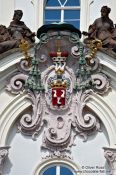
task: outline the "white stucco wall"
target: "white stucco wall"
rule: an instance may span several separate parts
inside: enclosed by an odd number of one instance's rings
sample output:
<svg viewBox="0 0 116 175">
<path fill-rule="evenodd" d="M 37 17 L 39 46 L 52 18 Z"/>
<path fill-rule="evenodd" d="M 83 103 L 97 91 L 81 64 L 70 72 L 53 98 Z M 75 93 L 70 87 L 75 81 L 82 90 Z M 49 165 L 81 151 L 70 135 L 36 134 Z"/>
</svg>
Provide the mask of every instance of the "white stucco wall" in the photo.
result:
<svg viewBox="0 0 116 175">
<path fill-rule="evenodd" d="M 22 0 L 15 0 L 15 9 L 19 9 L 23 11 L 23 14 L 22 21 L 24 21 L 27 26 L 33 31 L 35 31 L 35 15 L 34 10 L 35 8 L 33 3 L 29 0 L 24 0 L 26 1 Z"/>
<path fill-rule="evenodd" d="M 19 133 L 16 133 L 17 129 L 16 124 L 15 127 L 14 126 L 9 134 L 8 141 L 7 139 L 6 145 L 11 145 L 11 147 L 9 153 L 9 158 L 5 163 L 5 167 L 3 173 L 5 175 L 10 175 L 10 174 L 14 175 L 18 175 L 25 174 L 32 175 L 35 167 L 37 164 L 41 162 L 41 153 L 40 146 L 42 138 L 42 136 L 41 134 L 37 140 L 38 141 L 34 141 L 29 137 L 23 136 Z"/>
<path fill-rule="evenodd" d="M 43 131 L 39 136 L 36 141 L 32 141 L 31 137 L 24 136 L 19 133 L 16 133 L 17 130 L 16 123 L 12 128 L 8 135 L 9 135 L 7 141 L 6 140 L 6 145 L 10 145 L 11 147 L 9 151 L 9 158 L 5 163 L 3 174 L 4 175 L 19 175 L 24 174 L 33 175 L 34 170 L 35 172 L 36 165 L 38 165 L 42 162 L 41 157 L 42 153 L 41 152 L 41 147 Z M 77 137 L 75 141 L 76 146 L 73 146 L 72 151 L 73 160 L 76 165 L 77 165 L 84 170 L 89 170 L 91 169 L 87 166 L 95 167 L 94 170 L 97 170 L 96 166 L 100 167 L 104 167 L 105 170 L 105 165 L 106 161 L 104 155 L 103 157 L 104 150 L 101 148 L 105 146 L 109 146 L 109 144 L 107 138 L 107 133 L 106 135 L 105 130 L 102 126 L 103 132 L 100 132 L 96 135 L 89 138 L 87 142 L 83 142 L 82 138 Z M 88 175 L 91 173 L 86 173 L 86 175 Z M 86 168 L 82 168 L 83 166 Z M 105 174 L 101 173 L 104 175 L 106 174 L 104 173 Z"/>
<path fill-rule="evenodd" d="M 0 0 L 0 24 L 2 24 L 8 26 L 9 26 L 9 24 L 12 19 L 13 14 L 15 6 L 14 5 L 14 0 L 9 0 L 11 1 L 7 0 L 2 1 L 4 0 Z"/>
</svg>

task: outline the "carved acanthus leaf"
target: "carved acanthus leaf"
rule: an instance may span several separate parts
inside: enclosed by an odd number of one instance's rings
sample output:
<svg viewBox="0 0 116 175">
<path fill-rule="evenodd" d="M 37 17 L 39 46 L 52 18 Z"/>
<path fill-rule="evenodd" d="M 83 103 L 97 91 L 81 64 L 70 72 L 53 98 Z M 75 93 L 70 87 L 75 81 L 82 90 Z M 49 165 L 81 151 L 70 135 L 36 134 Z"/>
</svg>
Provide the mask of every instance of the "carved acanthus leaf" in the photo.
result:
<svg viewBox="0 0 116 175">
<path fill-rule="evenodd" d="M 116 159 L 116 155 L 112 152 L 114 151 L 108 150 L 107 151 L 106 150 L 104 155 L 106 159 L 110 162 L 114 162 Z"/>
<path fill-rule="evenodd" d="M 72 159 L 72 155 L 71 157 L 70 153 L 66 152 L 54 151 L 55 152 L 50 152 L 47 154 L 43 156 L 42 155 L 42 159 L 50 159 L 54 158 L 67 159 L 71 160 Z"/>
<path fill-rule="evenodd" d="M 114 165 L 116 162 L 116 148 L 108 148 L 104 147 L 103 150 L 104 148 L 104 156 L 108 162 L 108 163 L 110 167 L 110 174 L 113 175 L 115 170 Z"/>
</svg>

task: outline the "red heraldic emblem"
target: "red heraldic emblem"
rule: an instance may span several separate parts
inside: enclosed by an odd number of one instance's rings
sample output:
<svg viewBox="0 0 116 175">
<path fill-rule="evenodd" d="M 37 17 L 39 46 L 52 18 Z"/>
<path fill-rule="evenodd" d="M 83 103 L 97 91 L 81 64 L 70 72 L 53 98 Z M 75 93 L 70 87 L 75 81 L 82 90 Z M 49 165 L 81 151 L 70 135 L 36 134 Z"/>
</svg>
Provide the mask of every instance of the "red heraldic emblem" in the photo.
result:
<svg viewBox="0 0 116 175">
<path fill-rule="evenodd" d="M 57 88 L 52 88 L 52 105 L 55 106 L 59 106 L 57 107 L 61 106 L 65 106 L 66 94 L 66 89 L 63 87 L 59 87 Z"/>
</svg>

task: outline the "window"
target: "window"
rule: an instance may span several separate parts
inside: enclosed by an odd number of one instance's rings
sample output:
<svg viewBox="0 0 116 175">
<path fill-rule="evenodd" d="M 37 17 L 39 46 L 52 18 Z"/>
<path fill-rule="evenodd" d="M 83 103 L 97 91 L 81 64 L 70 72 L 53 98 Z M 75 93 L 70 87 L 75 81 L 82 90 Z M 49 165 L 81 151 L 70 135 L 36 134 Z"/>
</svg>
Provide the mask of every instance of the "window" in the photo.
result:
<svg viewBox="0 0 116 175">
<path fill-rule="evenodd" d="M 65 22 L 73 25 L 77 28 L 80 28 L 80 0 L 47 0 L 46 6 L 45 9 L 45 24 L 48 24 L 56 22 Z"/>
<path fill-rule="evenodd" d="M 49 167 L 42 171 L 41 175 L 74 175 L 74 174 L 70 168 L 68 167 L 66 167 L 62 165 L 58 165 L 50 167 Z"/>
</svg>

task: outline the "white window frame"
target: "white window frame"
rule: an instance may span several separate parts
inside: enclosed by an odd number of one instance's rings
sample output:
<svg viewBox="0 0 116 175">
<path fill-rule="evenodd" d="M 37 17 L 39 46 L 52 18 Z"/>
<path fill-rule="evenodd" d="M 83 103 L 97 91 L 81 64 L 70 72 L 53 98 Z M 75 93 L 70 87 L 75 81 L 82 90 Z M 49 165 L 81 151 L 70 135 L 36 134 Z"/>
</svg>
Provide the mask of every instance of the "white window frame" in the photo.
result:
<svg viewBox="0 0 116 175">
<path fill-rule="evenodd" d="M 74 175 L 82 175 L 82 173 L 79 173 L 82 171 L 79 165 L 75 164 L 73 161 L 69 160 L 61 159 L 53 158 L 51 159 L 50 159 L 43 161 L 39 164 L 38 164 L 33 173 L 33 175 L 43 175 L 41 174 L 45 171 L 43 170 L 47 170 L 48 167 L 51 167 L 55 165 L 56 166 L 57 164 L 57 171 L 56 175 L 59 175 L 60 170 L 59 166 L 64 165 L 62 166 L 69 168 L 73 173 L 74 171 Z"/>
<path fill-rule="evenodd" d="M 81 8 L 80 13 L 80 30 L 82 31 L 86 31 L 88 30 L 89 22 L 89 12 L 90 4 L 92 0 L 80 0 L 80 10 Z M 36 30 L 44 24 L 44 13 L 46 2 L 46 0 L 33 0 L 35 13 L 35 28 Z M 66 7 L 68 11 L 68 7 L 70 7 L 70 6 Z M 78 9 L 77 6 L 76 8 Z"/>
<path fill-rule="evenodd" d="M 64 10 L 80 10 L 80 6 L 65 6 L 65 5 L 68 0 L 64 2 L 66 3 L 62 4 L 61 4 L 59 0 L 58 1 L 60 6 L 47 6 L 46 5 L 45 10 L 61 10 L 61 18 L 60 22 L 64 22 Z M 80 19 L 79 20 L 80 22 Z M 69 20 L 68 19 L 68 21 L 69 21 Z"/>
</svg>

